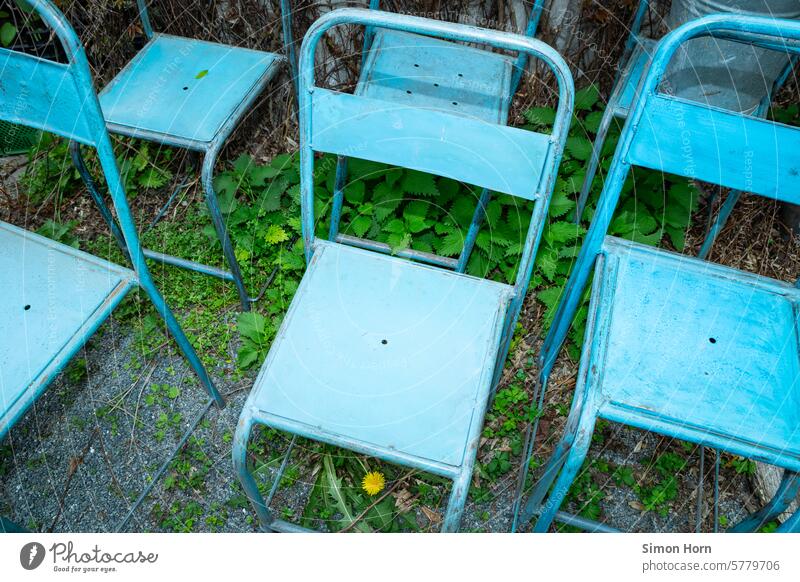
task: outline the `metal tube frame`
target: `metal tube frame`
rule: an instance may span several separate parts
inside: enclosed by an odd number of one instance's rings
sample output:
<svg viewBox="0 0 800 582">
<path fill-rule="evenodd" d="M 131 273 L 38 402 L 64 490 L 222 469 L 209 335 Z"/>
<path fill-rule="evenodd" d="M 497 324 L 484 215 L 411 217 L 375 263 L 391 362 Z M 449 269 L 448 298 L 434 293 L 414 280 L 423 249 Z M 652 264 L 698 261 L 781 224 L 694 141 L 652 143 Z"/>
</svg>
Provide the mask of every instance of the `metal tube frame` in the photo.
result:
<svg viewBox="0 0 800 582">
<path fill-rule="evenodd" d="M 491 197 L 491 192 L 487 189 L 483 189 L 469 226 L 462 251 L 457 260 L 447 266 L 462 274 L 465 271 L 479 231 L 485 219 L 485 211 Z M 336 176 L 333 195 L 333 205 L 330 229 L 329 240 L 337 240 L 344 198 L 344 190 L 347 180 L 347 157 L 338 155 L 337 161 Z M 534 0 L 524 34 L 527 38 L 534 38 L 541 20 L 545 0 Z M 527 66 L 529 55 L 524 51 L 519 51 L 514 67 L 510 88 L 511 92 L 509 98 L 515 94 L 521 80 L 522 75 Z M 365 62 L 375 35 L 374 26 L 366 26 L 362 54 L 362 68 Z M 369 0 L 369 10 L 380 10 L 380 0 Z"/>
<path fill-rule="evenodd" d="M 259 80 L 210 142 L 176 139 L 159 133 L 140 130 L 134 130 L 108 123 L 108 130 L 114 133 L 142 139 L 164 145 L 189 149 L 203 153 L 201 177 L 207 206 L 229 271 L 148 250 L 144 253 L 147 258 L 233 282 L 236 287 L 242 310 L 249 311 L 253 300 L 247 292 L 233 246 L 231 242 L 213 185 L 213 172 L 217 157 L 224 144 L 236 128 L 240 120 L 276 73 L 276 67 L 272 66 Z M 290 0 L 280 0 L 281 20 L 283 31 L 283 39 L 289 63 L 293 85 L 296 91 L 297 70 L 291 23 Z M 89 175 L 83 162 L 77 161 L 81 154 L 73 152 L 73 159 L 92 197 L 99 206 L 102 215 L 113 232 L 118 229 L 113 222 L 94 181 Z M 136 0 L 139 15 L 145 34 L 150 42 L 157 34 L 153 29 L 145 0 Z M 115 233 L 115 238 L 119 244 L 119 236 Z"/>
<path fill-rule="evenodd" d="M 635 132 L 643 117 L 648 99 L 656 94 L 665 69 L 678 47 L 689 40 L 704 36 L 724 36 L 728 38 L 741 38 L 760 46 L 770 44 L 763 37 L 800 39 L 800 23 L 790 21 L 778 23 L 773 19 L 733 15 L 713 15 L 694 20 L 669 33 L 659 44 L 650 66 L 640 85 L 639 92 L 627 120 L 593 220 L 538 358 L 540 370 L 539 381 L 542 397 L 549 375 L 570 328 L 592 271 L 601 272 L 604 255 L 602 244 L 618 202 L 622 186 L 631 168 L 629 154 Z M 534 516 L 540 516 L 534 529 L 546 532 L 588 451 L 599 405 L 590 399 L 598 396 L 586 387 L 588 351 L 584 350 L 578 384 L 584 388 L 576 392 L 564 436 L 555 449 L 542 478 L 536 485 L 519 519 L 524 522 Z M 791 501 L 784 493 L 795 486 L 797 475 L 787 469 L 782 484 L 772 501 L 733 529 L 751 527 L 765 517 L 782 513 Z M 800 509 L 778 530 L 794 531 L 800 528 Z M 589 334 L 593 328 L 599 293 L 593 293 L 587 327 Z M 520 479 L 524 480 L 530 462 L 533 445 L 532 439 L 522 465 Z M 786 48 L 797 55 L 800 47 L 793 45 Z M 555 484 L 547 502 L 543 502 L 554 480 Z M 515 503 L 515 517 L 521 501 L 517 499 Z"/>
<path fill-rule="evenodd" d="M 336 26 L 351 24 L 405 31 L 452 40 L 485 44 L 498 48 L 524 52 L 544 62 L 555 74 L 559 88 L 559 104 L 539 189 L 515 283 L 504 321 L 498 327 L 494 369 L 490 371 L 492 394 L 504 363 L 514 326 L 531 277 L 536 251 L 547 215 L 548 207 L 572 114 L 574 87 L 569 69 L 558 53 L 540 41 L 523 36 L 415 17 L 370 10 L 344 8 L 327 13 L 311 26 L 304 39 L 299 62 L 300 77 L 299 82 L 302 232 L 307 265 L 311 261 L 314 251 L 315 232 L 314 203 L 314 154 L 311 138 L 311 99 L 315 89 L 314 58 L 317 46 L 325 32 Z M 466 455 L 460 467 L 450 466 L 332 435 L 260 411 L 247 403 L 240 417 L 235 436 L 232 456 L 235 470 L 263 528 L 268 531 L 285 531 L 284 525 L 274 518 L 247 467 L 247 444 L 254 425 L 261 424 L 395 463 L 413 467 L 452 479 L 453 485 L 441 531 L 456 531 L 460 523 L 469 489 L 483 422 L 475 422 L 468 438 Z"/>
</svg>

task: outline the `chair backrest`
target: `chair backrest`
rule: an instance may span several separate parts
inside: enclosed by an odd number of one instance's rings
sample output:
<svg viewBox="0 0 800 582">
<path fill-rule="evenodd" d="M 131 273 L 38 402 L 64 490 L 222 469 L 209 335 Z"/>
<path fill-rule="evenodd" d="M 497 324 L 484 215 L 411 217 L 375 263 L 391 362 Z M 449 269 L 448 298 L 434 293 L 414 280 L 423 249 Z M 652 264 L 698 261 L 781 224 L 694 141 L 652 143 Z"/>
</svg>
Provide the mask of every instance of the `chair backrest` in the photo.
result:
<svg viewBox="0 0 800 582">
<path fill-rule="evenodd" d="M 294 45 L 292 27 L 292 17 L 290 0 L 280 0 L 280 4 L 282 35 L 284 49 L 291 68 L 292 76 L 296 87 L 297 71 L 297 63 L 296 50 Z M 140 19 L 146 36 L 151 39 L 154 34 L 147 7 L 147 0 L 136 0 Z"/>
<path fill-rule="evenodd" d="M 536 202 L 517 277 L 517 288 L 525 290 L 532 268 L 533 254 L 542 229 L 572 114 L 574 87 L 568 67 L 555 50 L 540 41 L 522 36 L 416 17 L 361 9 L 340 9 L 325 14 L 310 27 L 301 48 L 299 85 L 301 181 L 304 244 L 307 260 L 312 257 L 314 237 L 314 151 L 365 159 L 440 175 Z M 398 102 L 387 102 L 351 94 L 335 92 L 315 86 L 314 58 L 317 44 L 329 28 L 345 24 L 381 27 L 459 41 L 481 43 L 498 48 L 524 52 L 548 65 L 558 82 L 559 102 L 552 133 L 548 135 L 486 122 L 437 110 L 420 109 Z"/>
<path fill-rule="evenodd" d="M 545 0 L 534 0 L 528 19 L 524 33 L 525 36 L 532 38 L 536 35 L 543 11 Z M 527 65 L 529 54 L 521 51 L 515 63 L 511 85 L 512 91 L 516 91 L 523 72 Z M 363 60 L 372 43 L 374 35 L 374 27 L 368 26 L 365 30 L 365 34 L 363 46 Z M 369 0 L 369 10 L 380 10 L 381 0 Z"/>
<path fill-rule="evenodd" d="M 144 260 L 126 198 L 123 184 L 105 122 L 94 88 L 87 58 L 76 34 L 64 16 L 50 0 L 26 0 L 62 44 L 66 57 L 65 64 L 0 47 L 0 119 L 13 123 L 38 128 L 77 142 L 96 148 L 114 206 L 136 270 L 144 269 Z"/>
<path fill-rule="evenodd" d="M 696 19 L 672 31 L 660 41 L 649 69 L 641 82 L 619 141 L 592 222 L 542 350 L 542 369 L 549 370 L 566 335 L 614 214 L 623 186 L 632 166 L 640 166 L 796 204 L 800 204 L 800 129 L 774 122 L 671 96 L 660 91 L 667 66 L 678 49 L 692 39 L 709 36 L 753 44 L 768 49 L 800 54 L 800 21 L 728 14 L 719 14 Z"/>
</svg>

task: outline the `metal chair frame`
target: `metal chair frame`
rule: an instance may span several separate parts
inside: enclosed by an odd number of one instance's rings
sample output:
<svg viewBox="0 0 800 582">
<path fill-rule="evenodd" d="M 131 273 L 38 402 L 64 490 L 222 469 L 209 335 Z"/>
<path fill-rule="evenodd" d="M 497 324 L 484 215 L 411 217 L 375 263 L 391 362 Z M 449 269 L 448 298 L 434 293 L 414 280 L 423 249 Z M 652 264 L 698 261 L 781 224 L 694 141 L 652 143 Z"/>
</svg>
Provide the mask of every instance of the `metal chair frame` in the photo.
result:
<svg viewBox="0 0 800 582">
<path fill-rule="evenodd" d="M 302 228 L 307 271 L 240 417 L 232 451 L 234 467 L 265 531 L 303 531 L 299 526 L 274 518 L 269 506 L 281 477 L 280 469 L 265 500 L 247 466 L 247 444 L 256 423 L 293 434 L 284 462 L 284 467 L 297 437 L 308 438 L 443 476 L 454 481 L 442 530 L 457 531 L 470 485 L 484 413 L 498 383 L 520 308 L 529 284 L 537 247 L 547 216 L 547 210 L 572 113 L 574 85 L 566 63 L 551 47 L 528 37 L 415 17 L 362 9 L 338 9 L 324 15 L 308 30 L 301 49 L 299 82 Z M 311 294 L 311 281 L 325 255 L 373 257 L 375 262 L 397 274 L 413 271 L 418 281 L 428 277 L 447 278 L 449 286 L 490 284 L 503 298 L 497 306 L 497 327 L 491 333 L 475 401 L 464 399 L 458 402 L 472 411 L 461 462 L 448 463 L 434 460 L 391 445 L 375 444 L 382 441 L 343 434 L 268 410 L 286 387 L 277 385 L 266 397 L 261 393 L 282 353 L 281 343 L 293 333 L 294 312 L 303 308 L 303 297 Z M 388 246 L 361 239 L 322 239 L 315 237 L 314 192 L 314 152 L 345 155 L 354 151 L 363 152 L 366 159 L 446 176 L 536 201 L 514 287 L 454 273 L 450 261 L 440 256 L 409 250 L 394 253 Z M 559 107 L 551 136 L 417 107 L 326 90 L 315 85 L 314 58 L 317 45 L 327 30 L 347 23 L 387 29 L 523 52 L 544 62 L 554 73 L 559 85 Z M 497 157 L 476 158 L 471 153 L 477 138 Z M 391 442 L 404 438 L 403 431 L 417 434 L 405 425 L 395 428 Z M 337 372 L 327 369 L 313 371 L 329 383 Z M 474 164 L 452 164 L 453 156 L 465 161 L 474 158 Z M 312 391 L 313 399 L 325 402 L 326 394 Z M 313 361 L 301 360 L 298 365 L 312 370 Z M 366 413 L 373 414 L 379 405 L 376 401 Z M 355 414 L 351 399 L 344 408 Z M 420 407 L 432 405 L 421 397 Z M 421 147 L 408 148 L 409 139 Z M 358 358 L 357 351 L 343 359 Z M 337 263 L 340 272 L 347 265 Z"/>
<path fill-rule="evenodd" d="M 611 527 L 558 510 L 588 452 L 596 420 L 602 418 L 767 462 L 785 468 L 783 480 L 772 501 L 728 531 L 752 531 L 783 513 L 800 489 L 800 455 L 789 447 L 798 444 L 771 423 L 759 442 L 725 425 L 725 431 L 702 423 L 705 419 L 688 412 L 678 423 L 658 394 L 620 394 L 617 385 L 606 387 L 604 366 L 614 347 L 610 345 L 611 309 L 622 270 L 634 261 L 651 266 L 652 274 L 664 272 L 675 280 L 711 281 L 736 293 L 748 288 L 774 299 L 790 317 L 784 324 L 788 334 L 794 329 L 800 290 L 791 285 L 657 249 L 606 236 L 625 180 L 634 165 L 678 175 L 687 175 L 681 145 L 688 138 L 697 158 L 694 178 L 736 190 L 745 189 L 765 197 L 796 203 L 800 182 L 795 171 L 800 129 L 668 96 L 657 92 L 667 66 L 677 49 L 690 39 L 706 36 L 734 39 L 769 49 L 800 54 L 800 22 L 734 15 L 714 15 L 692 21 L 671 32 L 660 42 L 625 124 L 597 209 L 539 357 L 540 370 L 537 399 L 540 408 L 550 372 L 580 304 L 593 268 L 595 277 L 577 386 L 565 432 L 519 516 L 523 523 L 535 517 L 534 531 L 547 531 L 553 519 L 595 531 L 616 531 Z M 772 400 L 745 392 L 744 400 L 770 410 Z M 758 164 L 752 164 L 753 175 L 741 163 L 755 147 L 759 153 Z M 681 351 L 658 335 L 659 353 L 670 354 Z M 796 513 L 778 531 L 798 531 L 800 522 Z M 791 392 L 791 373 L 780 367 L 782 387 Z M 533 451 L 533 437 L 528 441 L 522 473 L 526 472 Z M 774 355 L 791 365 L 792 349 Z M 659 283 L 644 281 L 638 284 L 641 294 Z M 686 387 L 675 387 L 669 399 L 678 400 Z M 720 410 L 732 394 L 720 395 Z M 673 370 L 676 383 L 685 371 Z M 647 410 L 634 403 L 647 399 Z M 536 434 L 535 422 L 528 434 Z"/>
<path fill-rule="evenodd" d="M 641 29 L 651 5 L 650 0 L 640 0 L 635 12 L 629 35 L 617 71 L 610 98 L 601 120 L 580 192 L 574 221 L 580 221 L 586 206 L 593 182 L 599 167 L 602 149 L 614 119 L 626 119 L 629 114 L 629 109 L 625 101 L 635 97 L 636 90 L 652 58 L 657 42 L 641 36 Z M 697 257 L 704 259 L 708 256 L 719 233 L 724 227 L 742 192 L 738 190 L 731 190 L 727 195 L 716 217 L 711 224 Z M 762 118 L 767 114 L 772 98 L 785 83 L 791 73 L 794 62 L 794 58 L 776 81 L 772 90 L 760 103 L 754 115 Z M 638 47 L 643 53 L 639 59 L 632 58 Z"/>
<path fill-rule="evenodd" d="M 47 27 L 52 29 L 63 46 L 67 60 L 66 64 L 49 61 L 0 47 L 3 77 L 3 91 L 0 95 L 0 118 L 17 124 L 26 125 L 57 134 L 74 141 L 96 149 L 119 223 L 120 235 L 134 270 L 127 269 L 64 245 L 4 223 L 0 224 L 7 240 L 19 240 L 20 249 L 5 247 L 8 254 L 39 246 L 54 257 L 64 257 L 78 277 L 81 268 L 96 269 L 118 279 L 105 300 L 94 310 L 84 312 L 85 307 L 75 307 L 76 297 L 53 304 L 67 312 L 67 300 L 84 320 L 74 333 L 53 350 L 43 368 L 35 372 L 27 385 L 0 416 L 0 438 L 4 437 L 125 296 L 130 289 L 140 286 L 148 296 L 189 363 L 215 403 L 221 408 L 225 401 L 208 375 L 180 325 L 158 291 L 147 268 L 135 225 L 128 206 L 123 184 L 93 84 L 87 59 L 76 35 L 64 16 L 50 0 L 28 0 Z M 18 334 L 18 345 L 26 345 L 26 328 L 9 330 L 8 334 Z M 9 311 L 21 309 L 16 303 L 19 299 L 7 289 L 4 299 L 15 304 L 8 306 Z M 25 311 L 32 317 L 40 317 L 31 305 L 25 305 Z M 9 281 L 19 277 L 19 273 L 12 273 Z M 8 363 L 14 354 L 8 353 Z"/>
<path fill-rule="evenodd" d="M 479 197 L 465 240 L 464 246 L 458 259 L 448 259 L 445 266 L 461 273 L 465 271 L 479 232 L 485 218 L 485 212 L 491 198 L 491 193 L 489 189 L 484 188 Z M 332 217 L 328 238 L 342 242 L 348 242 L 352 237 L 338 234 L 344 200 L 344 192 L 348 175 L 346 156 L 338 156 L 332 204 Z M 362 55 L 362 72 L 359 81 L 359 90 L 369 81 L 365 77 L 365 71 L 375 36 L 376 26 L 367 26 L 365 31 Z M 529 55 L 523 51 L 518 55 L 514 64 L 509 94 L 504 97 L 509 102 L 515 93 L 528 62 Z M 532 38 L 536 35 L 544 7 L 544 0 L 534 0 L 524 34 L 527 37 Z M 369 10 L 380 10 L 380 0 L 369 0 Z M 507 115 L 508 102 L 502 117 L 504 122 Z"/>
<path fill-rule="evenodd" d="M 112 133 L 137 138 L 168 146 L 187 149 L 202 154 L 203 158 L 201 176 L 207 206 L 229 270 L 202 264 L 144 248 L 144 254 L 148 259 L 191 270 L 232 282 L 236 287 L 243 311 L 249 311 L 253 300 L 245 288 L 240 268 L 219 205 L 213 182 L 213 175 L 218 155 L 244 115 L 273 78 L 284 61 L 288 60 L 293 79 L 297 79 L 291 25 L 290 0 L 280 0 L 281 19 L 283 30 L 283 41 L 289 59 L 268 53 L 259 53 L 265 56 L 273 56 L 274 60 L 234 109 L 210 140 L 191 139 L 161 131 L 153 131 L 107 121 L 107 128 Z M 120 230 L 87 168 L 80 151 L 80 144 L 74 141 L 70 145 L 73 162 L 121 248 L 125 249 Z M 101 102 L 103 97 L 149 47 L 161 39 L 170 38 L 180 41 L 189 40 L 153 32 L 145 0 L 137 0 L 139 15 L 148 43 L 114 80 L 100 92 Z M 175 191 L 160 214 L 164 212 L 176 195 Z M 245 51 L 232 46 L 230 50 Z"/>
</svg>

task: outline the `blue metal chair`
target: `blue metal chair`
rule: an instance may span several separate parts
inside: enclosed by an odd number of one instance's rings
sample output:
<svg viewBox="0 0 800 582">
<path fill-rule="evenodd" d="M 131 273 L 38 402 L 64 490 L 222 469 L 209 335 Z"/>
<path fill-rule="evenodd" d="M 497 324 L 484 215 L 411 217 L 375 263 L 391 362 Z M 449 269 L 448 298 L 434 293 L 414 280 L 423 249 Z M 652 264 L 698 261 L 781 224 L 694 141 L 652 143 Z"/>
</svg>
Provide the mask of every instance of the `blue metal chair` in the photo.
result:
<svg viewBox="0 0 800 582">
<path fill-rule="evenodd" d="M 457 530 L 471 480 L 484 414 L 503 366 L 520 306 L 527 290 L 571 116 L 574 89 L 569 70 L 559 55 L 544 43 L 522 36 L 364 9 L 340 9 L 324 15 L 309 29 L 301 49 L 299 95 L 302 223 L 307 269 L 241 415 L 234 440 L 233 461 L 239 478 L 265 530 L 296 531 L 299 527 L 273 517 L 268 507 L 276 488 L 264 499 L 247 467 L 247 443 L 255 423 L 440 475 L 454 481 L 442 530 Z M 514 287 L 452 271 L 454 261 L 432 254 L 406 249 L 393 254 L 390 246 L 351 237 L 328 240 L 317 238 L 314 210 L 314 152 L 345 155 L 441 175 L 536 202 Z M 327 29 L 346 24 L 371 26 L 398 33 L 412 33 L 524 52 L 544 62 L 554 73 L 559 85 L 559 107 L 551 136 L 418 105 L 332 91 L 316 86 L 313 65 L 316 46 Z"/>
<path fill-rule="evenodd" d="M 355 94 L 375 99 L 399 102 L 417 107 L 436 110 L 478 119 L 495 124 L 507 124 L 509 107 L 528 62 L 528 53 L 522 52 L 515 58 L 506 55 L 445 40 L 407 32 L 369 26 L 365 30 L 362 68 Z M 490 190 L 484 188 L 479 198 L 462 253 L 452 266 L 458 272 L 464 272 L 491 197 Z M 329 238 L 334 241 L 339 235 L 339 226 L 347 177 L 347 158 L 341 155 L 337 161 Z M 531 38 L 536 35 L 545 0 L 534 0 L 524 35 Z M 380 0 L 370 0 L 369 10 L 380 9 Z"/>
<path fill-rule="evenodd" d="M 213 172 L 218 154 L 241 119 L 277 72 L 286 58 L 276 54 L 153 32 L 144 0 L 137 0 L 139 14 L 148 42 L 109 84 L 98 94 L 109 132 L 200 152 L 203 156 L 201 175 L 206 201 L 229 271 L 145 249 L 144 253 L 147 258 L 231 281 L 235 284 L 244 311 L 249 311 L 251 301 L 243 282 L 241 272 L 221 212 L 213 184 Z M 122 247 L 124 242 L 81 156 L 79 144 L 72 142 L 72 157 L 89 190 Z M 283 35 L 292 70 L 294 61 L 289 0 L 281 0 Z"/>
<path fill-rule="evenodd" d="M 614 119 L 626 120 L 637 95 L 637 89 L 656 49 L 658 41 L 641 35 L 642 26 L 650 7 L 650 0 L 640 0 L 635 13 L 630 33 L 625 46 L 611 94 L 599 126 L 580 192 L 575 217 L 576 222 L 581 219 L 599 166 L 602 149 Z M 741 195 L 741 191 L 732 190 L 728 194 L 716 218 L 710 227 L 698 256 L 703 259 L 707 257 L 717 236 L 722 229 Z M 789 64 L 778 78 L 772 90 L 760 103 L 754 115 L 764 117 L 768 110 L 773 95 L 783 86 L 791 72 L 793 66 Z M 729 98 L 735 101 L 736 96 L 732 94 Z M 718 95 L 711 98 L 719 99 Z"/>
<path fill-rule="evenodd" d="M 797 332 L 800 289 L 792 285 L 605 235 L 632 165 L 685 176 L 688 155 L 695 173 L 689 177 L 797 204 L 800 187 L 800 129 L 666 95 L 658 91 L 667 66 L 679 47 L 697 37 L 729 38 L 775 50 L 800 52 L 800 22 L 719 14 L 698 19 L 675 30 L 662 40 L 632 105 L 593 220 L 540 355 L 539 403 L 555 360 L 564 341 L 593 269 L 594 277 L 584 346 L 574 398 L 565 430 L 521 514 L 522 523 L 535 517 L 535 531 L 546 531 L 555 519 L 592 530 L 611 531 L 611 527 L 558 511 L 587 454 L 596 421 L 601 418 L 766 462 L 785 469 L 783 481 L 771 503 L 733 527 L 731 531 L 750 531 L 781 514 L 797 494 L 800 484 L 800 344 Z M 782 530 L 798 528 L 796 515 Z"/>
<path fill-rule="evenodd" d="M 132 260 L 133 269 L 125 268 L 0 221 L 0 319 L 3 323 L 3 332 L 0 336 L 0 439 L 4 437 L 60 371 L 132 288 L 140 285 L 165 321 L 170 332 L 213 400 L 222 407 L 224 400 L 210 379 L 179 324 L 157 290 L 147 269 L 98 100 L 93 90 L 89 67 L 79 40 L 61 12 L 48 0 L 27 0 L 46 25 L 52 29 L 64 47 L 68 62 L 64 65 L 0 47 L 0 119 L 54 133 L 96 149 L 119 221 L 125 247 Z"/>
</svg>

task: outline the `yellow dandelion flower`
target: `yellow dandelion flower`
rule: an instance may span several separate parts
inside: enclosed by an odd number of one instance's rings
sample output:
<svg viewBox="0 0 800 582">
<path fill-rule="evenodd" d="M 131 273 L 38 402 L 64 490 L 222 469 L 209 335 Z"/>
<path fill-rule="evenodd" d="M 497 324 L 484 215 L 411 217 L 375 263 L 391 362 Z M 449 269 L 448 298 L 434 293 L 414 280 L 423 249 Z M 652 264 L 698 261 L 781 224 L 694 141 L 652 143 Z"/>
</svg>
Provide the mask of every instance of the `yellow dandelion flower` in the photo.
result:
<svg viewBox="0 0 800 582">
<path fill-rule="evenodd" d="M 384 489 L 385 485 L 385 478 L 383 474 L 376 471 L 366 473 L 362 481 L 362 489 L 371 496 L 376 495 Z"/>
</svg>

